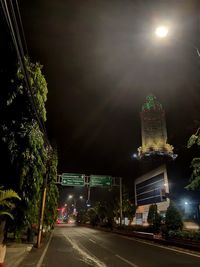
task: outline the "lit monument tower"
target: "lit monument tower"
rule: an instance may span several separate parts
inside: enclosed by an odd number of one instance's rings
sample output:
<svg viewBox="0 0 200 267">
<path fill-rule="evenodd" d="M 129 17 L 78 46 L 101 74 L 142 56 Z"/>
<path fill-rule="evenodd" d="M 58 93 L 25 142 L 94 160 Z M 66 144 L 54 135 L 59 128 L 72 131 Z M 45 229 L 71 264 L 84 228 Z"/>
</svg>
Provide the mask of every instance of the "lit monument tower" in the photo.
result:
<svg viewBox="0 0 200 267">
<path fill-rule="evenodd" d="M 146 97 L 146 102 L 142 105 L 141 119 L 142 141 L 142 146 L 138 148 L 138 159 L 142 159 L 154 156 L 166 156 L 175 159 L 177 155 L 173 154 L 173 146 L 167 143 L 167 132 L 166 127 L 165 114 L 164 110 L 162 106 L 153 94 Z"/>
</svg>

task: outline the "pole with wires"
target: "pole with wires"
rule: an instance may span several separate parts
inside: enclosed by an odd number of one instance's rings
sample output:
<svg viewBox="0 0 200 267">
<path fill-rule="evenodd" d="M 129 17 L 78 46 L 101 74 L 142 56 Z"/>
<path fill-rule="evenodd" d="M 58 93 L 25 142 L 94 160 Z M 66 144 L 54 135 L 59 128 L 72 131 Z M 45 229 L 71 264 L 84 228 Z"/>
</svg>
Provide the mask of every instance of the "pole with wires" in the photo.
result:
<svg viewBox="0 0 200 267">
<path fill-rule="evenodd" d="M 30 81 L 31 81 L 28 69 L 27 68 L 26 59 L 28 51 L 25 38 L 24 32 L 17 0 L 0 0 L 0 7 L 2 8 L 2 12 L 5 18 L 6 23 L 12 40 L 14 49 L 15 49 L 17 58 L 23 75 L 26 88 L 29 98 L 31 106 L 31 111 L 33 112 L 34 118 L 37 122 L 42 133 L 45 146 L 47 146 L 47 155 L 46 168 L 46 172 L 43 183 L 41 205 L 38 232 L 37 243 L 37 247 L 40 247 L 42 232 L 44 216 L 45 206 L 46 201 L 47 187 L 49 175 L 50 165 L 52 150 L 50 143 L 48 139 L 44 122 L 41 117 L 39 108 L 35 97 L 35 93 L 32 86 Z M 27 52 L 25 57 L 24 49 Z"/>
<path fill-rule="evenodd" d="M 122 225 L 122 179 L 120 176 L 119 180 L 120 178 L 120 225 Z"/>
<path fill-rule="evenodd" d="M 44 216 L 45 208 L 46 201 L 47 189 L 49 178 L 50 168 L 52 156 L 52 149 L 49 145 L 49 147 L 47 147 L 47 154 L 46 171 L 45 178 L 43 184 L 43 191 L 42 195 L 41 206 L 39 220 L 38 234 L 37 239 L 37 248 L 40 248 L 42 235 L 43 227 Z"/>
</svg>

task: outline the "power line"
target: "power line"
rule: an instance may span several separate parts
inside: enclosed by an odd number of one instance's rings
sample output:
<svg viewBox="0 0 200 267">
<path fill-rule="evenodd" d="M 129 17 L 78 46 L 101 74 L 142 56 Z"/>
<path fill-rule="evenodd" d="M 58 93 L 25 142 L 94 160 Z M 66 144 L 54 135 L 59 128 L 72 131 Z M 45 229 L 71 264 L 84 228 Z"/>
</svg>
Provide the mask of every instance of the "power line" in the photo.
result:
<svg viewBox="0 0 200 267">
<path fill-rule="evenodd" d="M 24 40 L 25 54 L 29 55 L 28 54 L 28 49 L 26 40 L 23 26 L 20 12 L 18 2 L 17 0 L 15 1 L 16 3 L 17 15 L 18 15 L 20 27 L 22 32 L 23 42 Z"/>
<path fill-rule="evenodd" d="M 8 0 L 8 4 L 7 5 L 7 0 L 1 0 L 1 4 L 6 21 L 7 22 L 14 45 L 15 49 L 16 49 L 17 55 L 22 72 L 23 72 L 26 86 L 30 94 L 30 98 L 32 107 L 35 115 L 40 127 L 41 131 L 43 132 L 46 143 L 49 147 L 51 147 L 48 139 L 45 126 L 39 115 L 37 106 L 35 100 L 34 94 L 32 88 L 30 84 L 30 79 L 29 74 L 26 67 L 25 60 L 25 56 L 23 47 L 20 33 L 14 7 L 12 3 L 12 0 L 10 1 Z M 19 10 L 19 9 L 17 4 L 17 9 L 20 22 L 20 24 L 22 32 L 24 33 Z M 25 40 L 25 36 L 23 33 L 24 40 Z M 11 12 L 10 13 L 9 6 L 11 10 Z M 26 46 L 26 40 L 24 43 L 25 43 Z"/>
<path fill-rule="evenodd" d="M 7 5 L 5 1 L 5 5 L 3 1 L 4 0 L 1 0 L 1 4 L 4 15 L 8 26 L 8 28 L 10 31 L 11 37 L 13 41 L 14 44 L 15 42 L 14 37 L 12 33 L 11 27 L 9 21 L 9 17 L 8 17 L 6 9 L 7 9 Z"/>
</svg>

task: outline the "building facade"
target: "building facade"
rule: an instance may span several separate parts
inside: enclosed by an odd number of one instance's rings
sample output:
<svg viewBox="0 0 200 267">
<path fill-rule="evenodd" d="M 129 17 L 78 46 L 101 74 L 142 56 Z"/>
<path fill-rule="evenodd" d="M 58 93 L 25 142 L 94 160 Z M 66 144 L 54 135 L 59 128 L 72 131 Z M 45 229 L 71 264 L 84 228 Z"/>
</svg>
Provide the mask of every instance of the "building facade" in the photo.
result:
<svg viewBox="0 0 200 267">
<path fill-rule="evenodd" d="M 135 180 L 135 202 L 138 207 L 136 213 L 135 220 L 134 224 L 143 224 L 143 225 L 147 224 L 147 218 L 149 210 L 150 205 L 153 204 L 157 204 L 158 212 L 164 217 L 167 209 L 169 205 L 169 200 L 167 196 L 169 195 L 169 186 L 168 179 L 167 170 L 165 165 L 161 165 L 161 166 L 151 171 L 146 173 Z"/>
</svg>

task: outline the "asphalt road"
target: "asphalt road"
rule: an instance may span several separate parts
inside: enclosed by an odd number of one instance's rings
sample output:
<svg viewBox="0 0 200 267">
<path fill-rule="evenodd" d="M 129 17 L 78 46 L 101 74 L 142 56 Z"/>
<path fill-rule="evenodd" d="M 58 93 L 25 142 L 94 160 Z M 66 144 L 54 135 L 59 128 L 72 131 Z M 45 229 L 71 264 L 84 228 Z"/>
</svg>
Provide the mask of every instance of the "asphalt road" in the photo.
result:
<svg viewBox="0 0 200 267">
<path fill-rule="evenodd" d="M 194 255 L 191 253 L 184 251 L 179 251 L 176 249 L 157 245 L 150 242 L 142 241 L 108 232 L 99 231 L 94 229 L 72 226 L 57 226 L 55 229 L 42 263 L 41 264 L 42 267 L 107 267 L 172 267 L 200 267 L 200 255 Z"/>
</svg>

